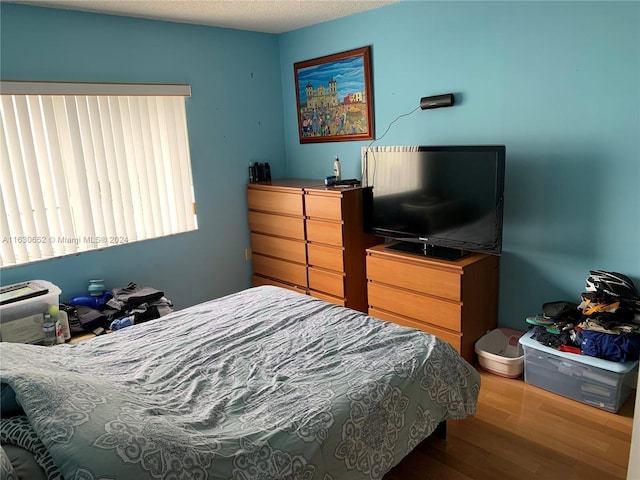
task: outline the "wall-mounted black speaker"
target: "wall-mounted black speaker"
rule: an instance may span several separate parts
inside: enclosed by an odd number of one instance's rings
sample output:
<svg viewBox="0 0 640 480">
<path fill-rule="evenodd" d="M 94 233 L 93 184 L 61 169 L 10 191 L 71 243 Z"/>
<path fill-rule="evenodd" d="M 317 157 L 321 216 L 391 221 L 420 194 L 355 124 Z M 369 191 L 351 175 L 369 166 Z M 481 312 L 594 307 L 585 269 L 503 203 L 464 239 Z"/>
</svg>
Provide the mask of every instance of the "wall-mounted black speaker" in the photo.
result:
<svg viewBox="0 0 640 480">
<path fill-rule="evenodd" d="M 449 107 L 454 105 L 454 95 L 451 93 L 447 94 L 437 95 L 436 96 L 422 97 L 420 101 L 420 106 L 422 110 L 426 109 L 430 109 L 444 107 Z"/>
</svg>

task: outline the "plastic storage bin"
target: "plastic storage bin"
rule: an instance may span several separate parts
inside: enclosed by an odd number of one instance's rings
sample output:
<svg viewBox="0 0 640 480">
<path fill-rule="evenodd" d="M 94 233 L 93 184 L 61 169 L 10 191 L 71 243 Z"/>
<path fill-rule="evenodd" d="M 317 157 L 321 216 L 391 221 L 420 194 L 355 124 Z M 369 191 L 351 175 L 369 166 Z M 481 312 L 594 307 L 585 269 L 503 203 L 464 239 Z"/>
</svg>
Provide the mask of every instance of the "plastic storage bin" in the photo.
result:
<svg viewBox="0 0 640 480">
<path fill-rule="evenodd" d="M 621 363 L 609 361 L 594 357 L 559 351 L 541 344 L 529 332 L 519 339 L 525 354 L 524 378 L 525 382 L 572 399 L 613 413 L 617 412 L 627 399 L 635 384 L 638 367 L 638 361 Z"/>
<path fill-rule="evenodd" d="M 480 366 L 491 373 L 508 378 L 516 378 L 522 375 L 523 371 L 524 357 L 524 352 L 522 347 L 519 343 L 520 338 L 525 332 L 507 328 L 497 328 L 487 333 L 476 342 L 475 348 Z"/>
<path fill-rule="evenodd" d="M 50 307 L 58 308 L 61 289 L 50 282 L 42 280 L 33 280 L 25 283 L 33 283 L 46 290 L 46 293 L 31 297 L 26 293 L 24 298 L 18 297 L 9 303 L 0 306 L 0 340 L 6 342 L 42 344 L 44 340 L 44 335 L 42 327 L 44 315 L 54 310 Z M 13 286 L 5 286 L 8 288 Z"/>
</svg>

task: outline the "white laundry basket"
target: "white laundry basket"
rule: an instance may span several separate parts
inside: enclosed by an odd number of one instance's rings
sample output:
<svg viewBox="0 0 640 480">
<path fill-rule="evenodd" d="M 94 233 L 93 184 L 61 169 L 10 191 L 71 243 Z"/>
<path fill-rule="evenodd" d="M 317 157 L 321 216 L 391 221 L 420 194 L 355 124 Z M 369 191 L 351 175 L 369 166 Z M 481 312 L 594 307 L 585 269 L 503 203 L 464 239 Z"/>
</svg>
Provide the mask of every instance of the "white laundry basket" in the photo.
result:
<svg viewBox="0 0 640 480">
<path fill-rule="evenodd" d="M 475 352 L 477 353 L 480 366 L 491 373 L 508 378 L 517 378 L 523 374 L 524 366 L 524 350 L 518 341 L 524 332 L 508 328 L 497 328 L 487 333 L 476 342 L 475 347 Z"/>
</svg>

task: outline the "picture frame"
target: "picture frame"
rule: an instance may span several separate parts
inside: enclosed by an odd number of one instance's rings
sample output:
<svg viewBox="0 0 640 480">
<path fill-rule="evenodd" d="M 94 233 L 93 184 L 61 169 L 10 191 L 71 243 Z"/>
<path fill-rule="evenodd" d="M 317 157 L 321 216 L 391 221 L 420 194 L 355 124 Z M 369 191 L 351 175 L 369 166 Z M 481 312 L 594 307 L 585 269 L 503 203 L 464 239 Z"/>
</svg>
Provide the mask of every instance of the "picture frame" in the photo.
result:
<svg viewBox="0 0 640 480">
<path fill-rule="evenodd" d="M 371 71 L 370 46 L 358 48 L 305 61 L 294 63 L 294 69 L 299 140 L 301 144 L 308 143 L 349 141 L 374 139 L 373 102 L 371 79 Z"/>
</svg>

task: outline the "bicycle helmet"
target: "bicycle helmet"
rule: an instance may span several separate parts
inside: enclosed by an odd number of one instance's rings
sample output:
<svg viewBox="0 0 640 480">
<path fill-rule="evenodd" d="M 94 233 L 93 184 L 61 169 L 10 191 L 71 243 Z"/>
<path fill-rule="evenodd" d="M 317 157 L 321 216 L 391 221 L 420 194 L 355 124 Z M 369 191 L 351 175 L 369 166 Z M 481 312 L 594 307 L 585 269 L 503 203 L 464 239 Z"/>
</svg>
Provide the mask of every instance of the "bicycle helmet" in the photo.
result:
<svg viewBox="0 0 640 480">
<path fill-rule="evenodd" d="M 596 292 L 605 293 L 613 297 L 618 298 L 634 299 L 638 298 L 638 291 L 632 281 L 625 275 L 615 272 L 609 272 L 601 270 L 592 270 L 586 282 L 586 290 L 589 292 Z"/>
</svg>

